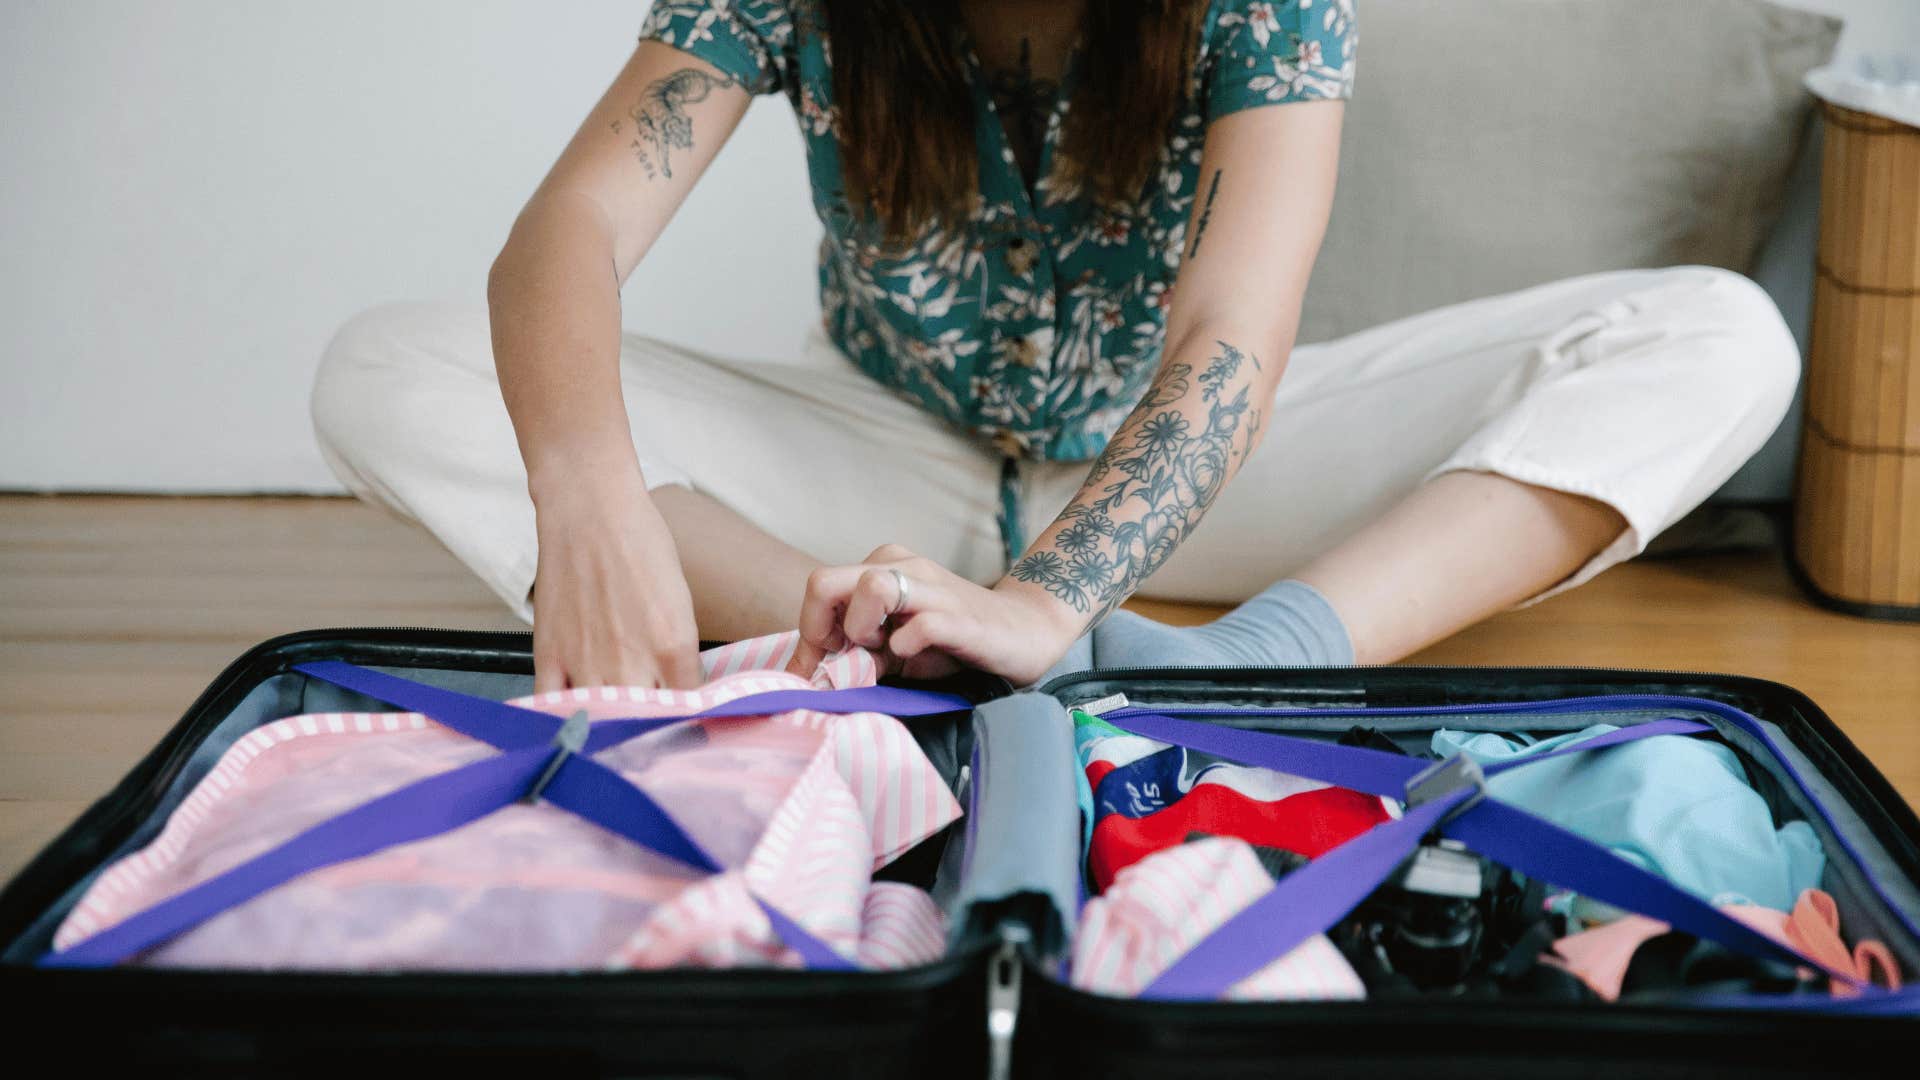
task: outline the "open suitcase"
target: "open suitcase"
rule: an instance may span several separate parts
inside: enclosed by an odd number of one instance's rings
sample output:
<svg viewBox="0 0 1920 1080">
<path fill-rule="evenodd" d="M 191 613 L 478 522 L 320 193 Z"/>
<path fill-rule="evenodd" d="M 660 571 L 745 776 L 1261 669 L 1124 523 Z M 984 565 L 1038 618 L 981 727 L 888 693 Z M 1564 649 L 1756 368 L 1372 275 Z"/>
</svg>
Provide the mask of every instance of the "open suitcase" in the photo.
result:
<svg viewBox="0 0 1920 1080">
<path fill-rule="evenodd" d="M 310 1073 L 437 1066 L 498 1071 L 540 1068 L 624 1076 L 1253 1076 L 1305 1068 L 1317 1075 L 1585 1075 L 1629 1069 L 1640 1075 L 1910 1073 L 1920 1042 L 1920 1004 L 1911 993 L 1614 1005 L 1422 998 L 1308 1003 L 1118 998 L 1073 989 L 1061 966 L 1082 901 L 1080 823 L 1071 780 L 1074 707 L 1129 725 L 1170 722 L 1156 731 L 1278 732 L 1320 744 L 1358 720 L 1409 746 L 1440 726 L 1549 735 L 1578 730 L 1599 715 L 1627 730 L 1657 722 L 1687 725 L 1735 752 L 1780 819 L 1806 820 L 1827 854 L 1823 887 L 1837 899 L 1844 926 L 1883 941 L 1906 973 L 1920 971 L 1920 821 L 1812 701 L 1780 684 L 1720 675 L 1574 669 L 1398 668 L 1101 671 L 1066 677 L 1025 695 L 983 677 L 938 686 L 972 704 L 907 722 L 968 810 L 963 819 L 894 863 L 900 880 L 947 887 L 954 933 L 945 959 L 891 973 L 758 969 L 538 974 L 355 974 L 46 966 L 54 931 L 101 869 L 144 844 L 226 748 L 258 727 L 307 712 L 387 707 L 294 670 L 313 661 L 344 661 L 496 701 L 526 692 L 532 679 L 528 636 L 412 629 L 296 633 L 257 646 L 225 670 L 159 746 L 0 893 L 0 976 L 17 1045 L 59 1047 L 64 1069 L 133 1065 L 175 1072 Z M 1441 775 L 1430 821 L 1454 829 L 1482 804 L 1483 780 Z"/>
</svg>

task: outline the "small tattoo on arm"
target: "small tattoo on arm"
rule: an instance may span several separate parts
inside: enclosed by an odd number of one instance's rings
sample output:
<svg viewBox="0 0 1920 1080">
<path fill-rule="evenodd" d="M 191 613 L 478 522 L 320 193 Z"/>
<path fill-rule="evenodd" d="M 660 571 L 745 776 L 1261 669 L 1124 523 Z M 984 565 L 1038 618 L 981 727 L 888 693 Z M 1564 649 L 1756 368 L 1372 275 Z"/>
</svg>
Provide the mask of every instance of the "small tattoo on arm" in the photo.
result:
<svg viewBox="0 0 1920 1080">
<path fill-rule="evenodd" d="M 1092 612 L 1095 625 L 1165 562 L 1204 516 L 1237 463 L 1251 450 L 1260 425 L 1260 413 L 1250 402 L 1251 384 L 1241 377 L 1243 362 L 1260 371 L 1258 357 L 1220 341 L 1219 352 L 1196 379 L 1207 414 L 1201 423 L 1176 407 L 1191 391 L 1192 364 L 1174 363 L 1163 373 L 1089 471 L 1089 487 L 1113 477 L 1096 500 L 1072 503 L 1060 516 L 1069 525 L 1054 534 L 1052 544 L 1029 553 L 1009 570 L 1016 580 L 1038 584 L 1079 612 Z"/>
<path fill-rule="evenodd" d="M 1198 220 L 1195 227 L 1195 233 L 1186 257 L 1191 260 L 1197 253 L 1198 248 L 1210 221 L 1211 212 L 1218 190 L 1223 170 L 1216 168 L 1211 179 L 1211 183 Z"/>
<path fill-rule="evenodd" d="M 634 125 L 633 150 L 650 178 L 657 176 L 673 177 L 670 155 L 673 150 L 687 150 L 693 147 L 692 121 L 686 110 L 687 106 L 703 101 L 715 90 L 745 85 L 731 76 L 716 76 L 694 68 L 684 68 L 649 84 L 628 115 Z M 620 131 L 620 123 L 616 119 L 612 130 Z"/>
</svg>

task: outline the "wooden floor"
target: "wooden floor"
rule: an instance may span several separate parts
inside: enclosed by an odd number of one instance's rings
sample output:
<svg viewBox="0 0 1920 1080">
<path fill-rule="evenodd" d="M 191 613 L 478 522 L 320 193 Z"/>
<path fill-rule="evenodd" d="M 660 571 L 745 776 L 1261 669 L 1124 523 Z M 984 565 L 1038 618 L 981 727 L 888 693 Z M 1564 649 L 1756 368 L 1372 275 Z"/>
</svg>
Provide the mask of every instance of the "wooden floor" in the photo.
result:
<svg viewBox="0 0 1920 1080">
<path fill-rule="evenodd" d="M 311 627 L 410 625 L 486 628 L 517 626 L 487 591 L 424 535 L 350 500 L 284 498 L 224 499 L 0 496 L 0 879 L 7 876 L 125 772 L 227 661 L 259 639 Z M 1443 664 L 1570 664 L 1738 672 L 1795 684 L 1827 709 L 1910 800 L 1920 798 L 1920 624 L 1879 623 L 1833 614 L 1806 603 L 1772 555 L 1638 561 L 1536 607 L 1503 615 L 1420 654 L 1413 661 Z M 1186 621 L 1206 617 L 1206 610 L 1142 603 L 1149 615 Z"/>
</svg>

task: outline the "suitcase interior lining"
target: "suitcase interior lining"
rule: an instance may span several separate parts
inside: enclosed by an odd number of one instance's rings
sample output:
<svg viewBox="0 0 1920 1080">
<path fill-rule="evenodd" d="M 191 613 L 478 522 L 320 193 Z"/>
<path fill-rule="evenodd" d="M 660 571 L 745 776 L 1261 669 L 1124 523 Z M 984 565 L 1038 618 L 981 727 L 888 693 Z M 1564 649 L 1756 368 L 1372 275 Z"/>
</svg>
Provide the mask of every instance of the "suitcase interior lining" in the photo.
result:
<svg viewBox="0 0 1920 1080">
<path fill-rule="evenodd" d="M 1750 782 L 1771 809 L 1776 826 L 1790 820 L 1807 820 L 1819 837 L 1828 859 L 1821 886 L 1835 897 L 1843 931 L 1850 941 L 1866 935 L 1887 943 L 1909 977 L 1920 970 L 1920 939 L 1908 927 L 1920 919 L 1920 888 L 1874 833 L 1781 726 L 1771 721 L 1750 701 L 1741 706 L 1758 720 L 1787 755 L 1832 819 L 1830 825 L 1771 752 L 1753 735 L 1719 716 L 1671 708 L 1605 712 L 1576 710 L 1556 714 L 1462 713 L 1392 716 L 1256 717 L 1227 721 L 1239 726 L 1331 740 L 1356 725 L 1373 726 L 1413 755 L 1428 756 L 1429 738 L 1438 727 L 1548 737 L 1604 722 L 1622 726 L 1676 715 L 1709 722 L 1746 765 Z M 1138 680 L 1092 675 L 1048 686 L 1070 705 L 1125 692 L 1131 704 L 1161 707 L 1247 708 L 1360 708 L 1370 704 L 1348 692 L 1276 691 L 1245 684 L 1196 685 L 1191 681 Z M 1835 835 L 1843 834 L 1864 865 L 1857 865 Z M 1533 699 L 1596 695 L 1586 693 L 1537 693 Z M 1399 701 L 1384 707 L 1418 708 Z M 1904 920 L 1890 908 L 1897 904 Z"/>
<path fill-rule="evenodd" d="M 332 712 L 394 712 L 392 705 L 289 670 L 263 679 L 223 716 L 203 719 L 208 728 L 156 803 L 142 818 L 131 834 L 0 951 L 0 963 L 30 963 L 46 953 L 61 922 L 101 874 L 114 863 L 152 842 L 173 813 L 237 741 L 261 727 L 295 715 Z M 368 664 L 370 669 L 451 690 L 500 701 L 532 694 L 533 677 L 514 673 Z M 965 726 L 938 717 L 915 722 L 909 727 L 951 789 L 955 790 L 966 744 L 954 731 Z M 944 847 L 957 830 L 950 827 L 895 859 L 875 877 L 934 889 Z"/>
<path fill-rule="evenodd" d="M 1920 969 L 1920 943 L 1875 891 L 1868 875 L 1910 919 L 1920 916 L 1920 888 L 1787 731 L 1746 702 L 1786 753 L 1833 820 L 1830 826 L 1760 741 L 1719 717 L 1701 713 L 1745 762 L 1754 785 L 1780 820 L 1805 819 L 1815 828 L 1829 856 L 1824 885 L 1839 904 L 1843 928 L 1850 937 L 1873 936 L 1887 943 L 1909 973 Z M 340 711 L 393 711 L 389 705 L 291 671 L 263 678 L 222 716 L 201 718 L 202 733 L 188 758 L 128 837 L 69 889 L 0 954 L 7 963 L 29 963 L 48 949 L 54 930 L 105 867 L 150 842 L 174 810 L 235 742 L 260 726 L 301 713 Z M 1455 713 L 1419 716 L 1245 718 L 1245 725 L 1300 735 L 1335 737 L 1357 723 L 1373 726 L 1419 756 L 1436 726 L 1548 736 L 1603 722 L 1626 723 L 1682 714 L 1671 708 L 1629 713 L 1572 711 L 1558 714 Z M 1135 704 L 1307 708 L 1347 708 L 1367 705 L 1366 696 L 1347 689 L 1282 690 L 1223 679 L 1209 683 L 1082 676 L 1048 686 L 1071 704 L 1124 691 Z M 957 827 L 932 838 L 898 860 L 886 876 L 933 889 L 963 932 L 959 952 L 972 951 L 999 917 L 1059 894 L 1058 868 L 1031 868 L 1031 894 L 1003 894 L 979 910 L 971 910 L 958 879 L 968 861 L 951 840 L 964 834 Z M 377 666 L 379 670 L 453 690 L 501 700 L 531 693 L 530 675 L 408 666 Z M 935 719 L 908 725 L 940 773 L 965 803 L 964 768 L 973 747 L 969 726 Z M 1031 700 L 1036 722 L 1066 723 L 1066 714 L 1057 701 Z M 1858 867 L 1836 841 L 1835 830 L 1843 834 L 1868 868 Z M 972 852 L 982 866 L 992 862 L 993 852 Z"/>
</svg>

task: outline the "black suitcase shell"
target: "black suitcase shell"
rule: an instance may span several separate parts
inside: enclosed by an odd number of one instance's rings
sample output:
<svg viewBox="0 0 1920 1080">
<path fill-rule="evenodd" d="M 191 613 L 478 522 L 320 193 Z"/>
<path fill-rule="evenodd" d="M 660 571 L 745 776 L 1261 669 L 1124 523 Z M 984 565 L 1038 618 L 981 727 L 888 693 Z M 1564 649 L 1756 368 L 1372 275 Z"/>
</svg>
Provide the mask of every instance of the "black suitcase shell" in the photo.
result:
<svg viewBox="0 0 1920 1080">
<path fill-rule="evenodd" d="M 1434 1000 L 1275 1004 L 1179 1003 L 1118 999 L 1080 992 L 1050 977 L 1046 966 L 1029 962 L 1021 973 L 1021 1014 L 1013 1057 L 1020 1076 L 1119 1078 L 1301 1076 L 1321 1078 L 1393 1078 L 1622 1077 L 1920 1075 L 1920 1018 L 1698 1008 Z M 1123 693 L 1134 703 L 1197 700 L 1297 707 L 1398 708 L 1529 701 L 1616 694 L 1672 694 L 1724 702 L 1777 725 L 1859 816 L 1908 882 L 1920 882 L 1920 818 L 1810 698 L 1779 682 L 1717 674 L 1576 668 L 1408 667 L 1241 670 L 1157 669 L 1088 672 L 1053 681 L 1043 691 L 1071 704 Z M 1284 732 L 1284 721 L 1247 725 Z"/>
<path fill-rule="evenodd" d="M 60 1047 L 62 1067 L 82 1076 L 111 1065 L 133 1065 L 173 1073 L 330 1074 L 336 1077 L 429 1064 L 438 1069 L 556 1075 L 787 1077 L 981 1076 L 985 1069 L 986 967 L 996 941 L 982 940 L 935 965 L 896 973 L 827 973 L 759 970 L 529 975 L 269 973 L 138 969 L 52 970 L 31 965 L 47 948 L 48 912 L 136 833 L 209 731 L 257 686 L 301 662 L 328 658 L 393 669 L 497 673 L 532 680 L 531 642 L 528 634 L 399 629 L 310 631 L 270 640 L 244 654 L 221 674 L 155 749 L 0 891 L 0 998 L 15 1047 Z M 940 687 L 979 698 L 1005 691 L 1004 682 L 978 678 Z"/>
<path fill-rule="evenodd" d="M 848 974 L 766 970 L 517 975 L 257 973 L 136 969 L 52 970 L 35 967 L 64 899 L 136 834 L 212 727 L 251 691 L 300 662 L 323 658 L 428 673 L 485 673 L 531 680 L 530 638 L 524 634 L 397 629 L 308 631 L 263 642 L 226 669 L 155 749 L 0 892 L 0 987 L 18 1052 L 57 1047 L 63 1072 L 136 1065 L 165 1074 L 328 1074 L 438 1070 L 660 1077 L 987 1076 L 1155 1077 L 1351 1076 L 1484 1077 L 1915 1074 L 1920 1020 L 1880 1016 L 1500 1002 L 1178 1003 L 1116 999 L 1080 992 L 1057 981 L 1019 904 L 940 963 L 904 972 Z M 1069 676 L 1043 688 L 1063 702 L 1079 703 L 1120 691 L 1135 700 L 1263 701 L 1298 706 L 1429 706 L 1629 693 L 1680 694 L 1728 702 L 1777 725 L 1842 797 L 1908 882 L 1920 882 L 1920 821 L 1887 782 L 1807 697 L 1775 682 L 1719 675 L 1605 669 L 1387 668 L 1108 671 Z M 959 716 L 914 722 L 923 739 L 968 740 Z M 1009 691 L 1001 681 L 980 677 L 940 686 L 982 701 Z"/>
</svg>

